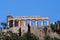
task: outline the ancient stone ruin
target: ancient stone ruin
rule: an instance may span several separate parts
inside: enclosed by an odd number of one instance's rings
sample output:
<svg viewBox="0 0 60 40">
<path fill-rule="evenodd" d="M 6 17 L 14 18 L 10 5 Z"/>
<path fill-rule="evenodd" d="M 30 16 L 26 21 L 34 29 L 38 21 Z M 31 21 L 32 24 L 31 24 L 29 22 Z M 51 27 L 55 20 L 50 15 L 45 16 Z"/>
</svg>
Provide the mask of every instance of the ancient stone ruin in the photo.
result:
<svg viewBox="0 0 60 40">
<path fill-rule="evenodd" d="M 31 33 L 35 34 L 36 36 L 40 37 L 41 40 L 43 40 L 44 36 L 45 35 L 43 30 L 44 26 L 44 20 L 47 20 L 47 25 L 45 26 L 49 27 L 50 25 L 50 21 L 48 17 L 35 16 L 14 16 L 8 15 L 7 18 L 7 26 L 11 32 L 12 30 L 13 33 L 17 33 L 18 34 L 20 29 L 21 33 L 21 35 L 24 35 L 22 34 L 28 31 L 27 23 L 26 25 L 26 20 L 30 20 L 30 23 L 29 24 L 31 28 L 30 31 L 31 29 Z M 34 28 L 32 25 L 32 21 L 35 20 L 35 24 L 36 24 Z M 41 27 L 38 26 L 38 20 L 41 20 Z"/>
</svg>

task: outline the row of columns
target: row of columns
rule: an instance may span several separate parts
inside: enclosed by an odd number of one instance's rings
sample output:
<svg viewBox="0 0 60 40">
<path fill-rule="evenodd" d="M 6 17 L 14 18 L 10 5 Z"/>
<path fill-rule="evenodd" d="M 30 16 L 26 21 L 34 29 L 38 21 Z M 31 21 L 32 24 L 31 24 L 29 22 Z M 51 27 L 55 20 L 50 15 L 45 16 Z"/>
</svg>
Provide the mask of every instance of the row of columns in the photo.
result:
<svg viewBox="0 0 60 40">
<path fill-rule="evenodd" d="M 18 21 L 18 26 L 21 26 L 21 20 Z M 47 22 L 47 26 L 50 26 L 50 23 L 48 19 Z M 24 23 L 23 26 L 26 26 L 26 20 L 24 20 L 23 23 Z M 42 20 L 41 25 L 42 26 L 44 26 L 44 20 Z M 13 19 L 13 28 L 15 25 L 15 21 Z M 36 20 L 36 28 L 38 25 L 38 20 Z M 30 26 L 32 26 L 32 20 L 30 20 Z M 9 19 L 8 21 L 8 28 L 9 26 Z"/>
<path fill-rule="evenodd" d="M 50 22 L 51 21 L 47 20 L 47 26 L 50 26 Z M 44 20 L 42 20 L 41 25 L 42 26 L 44 26 Z M 36 28 L 38 25 L 38 20 L 36 20 Z M 32 20 L 30 20 L 30 26 L 32 26 Z"/>
</svg>

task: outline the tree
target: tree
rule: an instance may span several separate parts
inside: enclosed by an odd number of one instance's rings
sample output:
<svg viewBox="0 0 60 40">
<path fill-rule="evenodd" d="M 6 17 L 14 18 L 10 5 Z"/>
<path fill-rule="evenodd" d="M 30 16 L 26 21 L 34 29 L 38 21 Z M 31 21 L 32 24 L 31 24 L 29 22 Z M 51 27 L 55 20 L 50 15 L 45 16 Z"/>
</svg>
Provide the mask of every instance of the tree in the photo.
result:
<svg viewBox="0 0 60 40">
<path fill-rule="evenodd" d="M 7 23 L 5 22 L 1 22 L 1 24 L 3 27 L 3 29 L 6 29 L 7 27 Z"/>
<path fill-rule="evenodd" d="M 47 27 L 44 27 L 44 32 L 46 36 L 47 33 Z"/>
<path fill-rule="evenodd" d="M 19 28 L 19 36 L 21 36 L 21 28 Z"/>
<path fill-rule="evenodd" d="M 45 36 L 45 40 L 50 40 L 52 39 L 48 36 Z"/>
<path fill-rule="evenodd" d="M 32 33 L 30 33 L 30 25 L 28 23 L 28 32 L 23 34 L 22 36 L 23 40 L 39 40 L 39 38 Z"/>
<path fill-rule="evenodd" d="M 57 31 L 59 35 L 60 33 L 60 21 L 57 21 L 58 27 L 58 31 Z"/>
<path fill-rule="evenodd" d="M 22 35 L 23 39 L 28 40 L 39 40 L 39 38 L 32 33 L 28 33 L 28 32 L 24 34 L 23 33 L 23 37 Z"/>
<path fill-rule="evenodd" d="M 28 23 L 28 32 L 30 32 L 30 25 Z"/>
<path fill-rule="evenodd" d="M 10 31 L 6 32 L 6 34 L 4 36 L 3 33 L 1 37 L 3 37 L 0 39 L 5 40 L 39 40 L 39 38 L 33 34 L 31 33 L 30 32 L 30 26 L 28 24 L 28 32 L 23 34 L 22 36 L 16 35 L 18 34 L 13 33 Z M 5 26 L 5 24 L 3 22 L 2 24 Z M 21 33 L 21 28 L 20 31 Z"/>
<path fill-rule="evenodd" d="M 60 34 L 60 21 L 56 21 L 58 22 L 55 22 L 55 24 L 51 24 L 51 26 L 50 26 L 53 31 L 59 34 Z"/>
<path fill-rule="evenodd" d="M 13 33 L 10 31 L 8 31 L 5 35 L 3 34 L 1 35 L 1 39 L 4 40 L 20 40 L 20 36 L 16 35 L 18 34 Z M 9 33 L 10 36 L 8 36 Z"/>
</svg>

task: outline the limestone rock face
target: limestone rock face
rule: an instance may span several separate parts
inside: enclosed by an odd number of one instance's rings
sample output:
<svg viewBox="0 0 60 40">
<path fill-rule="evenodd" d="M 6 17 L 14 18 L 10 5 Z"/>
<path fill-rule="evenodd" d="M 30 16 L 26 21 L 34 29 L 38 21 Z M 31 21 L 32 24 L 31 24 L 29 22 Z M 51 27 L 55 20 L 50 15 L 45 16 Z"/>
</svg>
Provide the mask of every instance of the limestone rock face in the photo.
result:
<svg viewBox="0 0 60 40">
<path fill-rule="evenodd" d="M 60 37 L 56 32 L 50 32 L 49 36 L 52 38 L 54 38 L 54 37 L 59 39 Z"/>
<path fill-rule="evenodd" d="M 24 32 L 25 34 L 28 30 L 28 27 L 26 26 L 23 26 L 19 27 L 15 27 L 9 28 L 9 31 L 13 31 L 11 32 L 16 33 L 18 34 L 19 32 L 19 28 L 21 28 L 21 34 L 23 35 Z"/>
<path fill-rule="evenodd" d="M 39 37 L 40 40 L 44 40 L 45 35 L 44 31 L 42 27 L 31 27 L 31 33 L 32 33 Z"/>
<path fill-rule="evenodd" d="M 30 32 L 34 34 L 35 36 L 39 37 L 39 40 L 44 40 L 45 34 L 43 27 L 32 27 L 31 25 L 30 30 Z M 28 32 L 28 27 L 26 26 L 22 26 L 18 27 L 13 27 L 8 29 L 4 29 L 1 31 L 6 33 L 8 31 L 12 31 L 14 33 L 19 34 L 19 30 L 21 27 L 21 35 L 24 35 L 22 34 Z M 52 38 L 57 37 L 55 38 L 60 38 L 60 37 L 56 32 L 52 32 L 51 29 L 48 28 L 47 35 L 51 37 Z M 49 30 L 50 30 L 50 31 L 49 32 Z"/>
</svg>

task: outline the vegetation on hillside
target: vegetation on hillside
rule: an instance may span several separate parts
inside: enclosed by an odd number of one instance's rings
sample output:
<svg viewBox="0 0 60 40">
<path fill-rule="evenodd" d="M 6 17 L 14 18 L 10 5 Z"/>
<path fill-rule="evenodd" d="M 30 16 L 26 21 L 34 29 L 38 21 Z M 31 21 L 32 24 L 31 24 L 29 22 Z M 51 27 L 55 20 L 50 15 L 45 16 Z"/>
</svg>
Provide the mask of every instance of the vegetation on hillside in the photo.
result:
<svg viewBox="0 0 60 40">
<path fill-rule="evenodd" d="M 1 25 L 2 25 L 4 30 L 5 29 L 7 28 L 7 23 L 5 22 L 1 22 L 0 26 Z"/>
<path fill-rule="evenodd" d="M 55 32 L 60 35 L 60 21 L 56 21 L 58 22 L 55 22 L 51 24 L 50 25 L 51 28 L 53 32 Z M 47 28 L 45 26 L 45 31 L 44 29 L 45 33 L 45 40 L 60 40 L 60 39 L 56 38 L 57 37 L 51 38 L 51 37 L 46 35 L 47 33 L 46 34 L 47 30 L 46 31 Z"/>
<path fill-rule="evenodd" d="M 39 38 L 32 33 L 30 33 L 30 26 L 28 24 L 28 32 L 23 34 L 22 36 L 16 34 L 11 32 L 12 31 L 8 31 L 7 33 L 0 33 L 0 40 L 39 40 Z"/>
<path fill-rule="evenodd" d="M 54 38 L 49 37 L 51 36 L 45 36 L 45 40 L 60 40 L 60 39 L 54 37 Z"/>
<path fill-rule="evenodd" d="M 60 34 L 60 21 L 59 21 L 55 22 L 55 23 L 50 25 L 50 26 L 53 31 L 53 32 L 57 32 L 55 33 Z"/>
<path fill-rule="evenodd" d="M 5 33 L 0 33 L 0 40 L 39 40 L 39 38 L 33 34 L 31 33 L 30 32 L 30 25 L 28 23 L 28 32 L 23 34 L 24 35 L 20 36 L 14 33 L 10 32 L 8 32 L 4 34 Z M 60 21 L 55 22 L 54 24 L 50 24 L 50 26 L 53 32 L 55 32 L 60 35 Z M 51 38 L 45 34 L 47 34 L 47 27 L 44 28 L 45 36 L 45 40 L 60 40 L 60 39 L 55 38 Z M 4 28 L 5 29 L 7 25 L 6 23 L 2 22 L 1 24 Z M 11 36 L 6 35 L 9 34 Z"/>
</svg>

